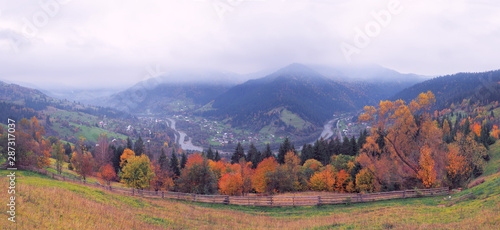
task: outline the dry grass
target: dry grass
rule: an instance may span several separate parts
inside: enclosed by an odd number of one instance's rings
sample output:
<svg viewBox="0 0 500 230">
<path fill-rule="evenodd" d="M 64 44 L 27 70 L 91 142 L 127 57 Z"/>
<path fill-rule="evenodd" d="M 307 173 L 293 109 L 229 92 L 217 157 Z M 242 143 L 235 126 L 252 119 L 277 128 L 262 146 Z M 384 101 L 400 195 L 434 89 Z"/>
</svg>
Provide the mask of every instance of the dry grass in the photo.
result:
<svg viewBox="0 0 500 230">
<path fill-rule="evenodd" d="M 370 204 L 341 205 L 316 207 L 282 208 L 248 207 L 205 204 L 124 196 L 97 189 L 54 180 L 37 174 L 22 172 L 26 176 L 18 178 L 17 198 L 17 229 L 186 229 L 328 229 L 332 228 L 349 229 L 358 229 L 362 228 L 377 229 L 493 229 L 500 224 L 499 193 L 486 195 L 479 199 L 464 201 L 450 207 L 437 207 L 442 202 L 440 198 L 430 198 L 387 201 Z M 3 229 L 15 229 L 14 225 L 7 221 L 7 216 L 4 211 L 0 223 Z M 500 175 L 488 177 L 486 182 L 474 188 L 480 189 L 488 184 L 488 180 L 500 180 Z M 1 177 L 0 186 L 6 188 L 7 184 L 6 176 Z M 6 192 L 1 192 L 0 200 L 4 201 L 8 200 Z"/>
</svg>

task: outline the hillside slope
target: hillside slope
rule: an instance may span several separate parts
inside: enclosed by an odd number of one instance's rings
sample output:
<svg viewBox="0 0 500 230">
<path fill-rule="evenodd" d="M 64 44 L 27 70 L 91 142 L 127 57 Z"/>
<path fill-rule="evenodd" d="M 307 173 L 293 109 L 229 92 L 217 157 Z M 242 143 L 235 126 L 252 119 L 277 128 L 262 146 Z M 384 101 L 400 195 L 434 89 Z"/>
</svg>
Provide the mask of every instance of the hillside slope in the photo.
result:
<svg viewBox="0 0 500 230">
<path fill-rule="evenodd" d="M 319 229 L 337 228 L 342 229 L 364 229 L 368 228 L 381 229 L 393 228 L 398 229 L 495 229 L 500 223 L 500 206 L 500 172 L 484 177 L 485 183 L 451 196 L 456 197 L 472 191 L 477 198 L 458 202 L 449 207 L 442 197 L 416 198 L 346 205 L 334 205 L 306 207 L 278 208 L 224 205 L 153 199 L 120 195 L 99 189 L 57 180 L 32 172 L 18 171 L 18 181 L 22 181 L 17 188 L 16 199 L 17 205 L 17 229 L 53 229 L 57 228 L 72 229 L 162 229 L 166 228 L 179 229 L 193 228 L 216 229 L 302 229 L 306 228 Z M 7 171 L 1 170 L 0 186 L 8 187 Z M 1 218 L 0 225 L 8 229 L 16 228 L 7 218 Z M 0 193 L 0 199 L 7 200 L 7 193 Z"/>
<path fill-rule="evenodd" d="M 478 73 L 460 73 L 438 77 L 415 85 L 404 90 L 392 97 L 392 100 L 401 99 L 408 101 L 416 97 L 422 92 L 432 91 L 436 97 L 436 108 L 441 109 L 449 106 L 453 103 L 460 103 L 465 99 L 471 99 L 472 102 L 478 102 L 496 101 L 500 100 L 500 70 L 491 71 Z"/>
<path fill-rule="evenodd" d="M 299 64 L 292 64 L 272 74 L 260 79 L 252 80 L 240 85 L 235 86 L 215 99 L 211 105 L 211 109 L 203 113 L 204 116 L 212 116 L 224 118 L 230 117 L 232 125 L 237 126 L 248 126 L 253 127 L 257 130 L 267 125 L 275 120 L 280 116 L 276 114 L 277 108 L 284 108 L 293 113 L 298 115 L 304 120 L 319 126 L 332 117 L 335 112 L 347 112 L 354 111 L 367 104 L 372 104 L 373 100 L 365 94 L 339 83 L 326 78 L 320 74 L 306 66 Z"/>
</svg>

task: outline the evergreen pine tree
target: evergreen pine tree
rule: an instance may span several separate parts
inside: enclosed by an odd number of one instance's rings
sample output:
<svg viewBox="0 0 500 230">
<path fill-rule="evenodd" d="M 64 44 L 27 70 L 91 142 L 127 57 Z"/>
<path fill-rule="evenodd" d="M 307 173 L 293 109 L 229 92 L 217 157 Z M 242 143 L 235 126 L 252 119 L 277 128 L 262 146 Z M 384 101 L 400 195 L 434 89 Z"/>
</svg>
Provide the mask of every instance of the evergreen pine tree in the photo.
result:
<svg viewBox="0 0 500 230">
<path fill-rule="evenodd" d="M 293 150 L 290 142 L 288 137 L 286 137 L 283 143 L 282 145 L 281 143 L 279 150 L 277 160 L 279 164 L 284 164 L 285 158 L 286 153 L 291 150 Z"/>
<path fill-rule="evenodd" d="M 187 162 L 187 156 L 184 152 L 183 154 L 182 152 L 181 159 L 180 163 L 181 169 L 185 169 L 184 168 Z"/>
<path fill-rule="evenodd" d="M 311 144 L 304 144 L 302 148 L 301 156 L 301 164 L 304 164 L 304 162 L 310 159 L 312 159 L 314 158 L 313 153 L 313 148 Z"/>
<path fill-rule="evenodd" d="M 248 151 L 247 156 L 247 162 L 252 162 L 252 168 L 256 168 L 257 166 L 261 161 L 261 154 L 257 149 L 253 143 L 251 143 L 251 144 Z"/>
<path fill-rule="evenodd" d="M 214 153 L 210 145 L 207 151 L 207 154 L 206 155 L 207 159 L 214 160 Z"/>
<path fill-rule="evenodd" d="M 221 158 L 218 150 L 216 150 L 214 158 L 214 162 L 215 160 L 216 162 L 221 160 Z"/>
<path fill-rule="evenodd" d="M 180 175 L 180 172 L 179 163 L 175 149 L 173 149 L 170 162 L 170 169 L 171 169 L 173 174 L 177 177 L 181 176 Z"/>
<path fill-rule="evenodd" d="M 235 151 L 231 157 L 231 164 L 238 163 L 241 158 L 246 158 L 245 155 L 244 150 L 240 142 L 238 142 L 237 146 L 235 150 Z"/>
<path fill-rule="evenodd" d="M 355 137 L 353 135 L 350 140 L 351 147 L 350 156 L 355 156 L 356 154 L 357 156 L 358 148 Z"/>
<path fill-rule="evenodd" d="M 133 150 L 133 145 L 131 140 L 130 137 L 127 137 L 127 148 Z"/>
<path fill-rule="evenodd" d="M 351 145 L 349 138 L 346 136 L 345 135 L 342 142 L 341 153 L 339 154 L 347 155 L 351 155 L 352 148 Z"/>
<path fill-rule="evenodd" d="M 274 155 L 272 151 L 271 150 L 269 142 L 266 146 L 266 147 L 265 151 L 261 154 L 261 160 L 259 161 L 263 161 L 262 160 L 270 157 L 274 157 Z"/>
<path fill-rule="evenodd" d="M 144 144 L 142 138 L 139 136 L 138 140 L 135 143 L 134 147 L 134 151 L 137 157 L 138 156 L 139 156 L 143 154 L 144 152 Z"/>
<path fill-rule="evenodd" d="M 163 148 L 161 148 L 161 152 L 159 157 L 158 162 L 159 165 L 161 170 L 163 171 L 167 171 L 168 167 L 168 159 L 165 152 Z"/>
</svg>

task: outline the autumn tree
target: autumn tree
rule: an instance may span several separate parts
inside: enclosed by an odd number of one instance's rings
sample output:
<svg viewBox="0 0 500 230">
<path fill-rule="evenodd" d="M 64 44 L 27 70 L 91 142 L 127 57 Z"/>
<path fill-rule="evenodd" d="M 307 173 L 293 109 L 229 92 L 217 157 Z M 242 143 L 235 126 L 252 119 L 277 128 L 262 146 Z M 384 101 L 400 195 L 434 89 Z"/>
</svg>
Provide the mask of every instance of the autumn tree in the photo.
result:
<svg viewBox="0 0 500 230">
<path fill-rule="evenodd" d="M 376 180 L 380 183 L 390 183 L 390 181 L 398 181 L 404 187 L 415 187 L 417 180 L 424 184 L 421 166 L 426 164 L 419 161 L 430 159 L 422 156 L 425 145 L 433 151 L 432 157 L 436 164 L 433 166 L 440 166 L 444 167 L 445 152 L 442 146 L 442 131 L 438 126 L 437 122 L 433 121 L 429 114 L 429 110 L 435 102 L 434 94 L 430 92 L 420 94 L 416 99 L 407 104 L 403 100 L 391 101 L 381 101 L 377 110 L 374 106 L 365 106 L 365 112 L 358 118 L 362 121 L 373 123 L 372 134 L 367 140 L 357 160 L 364 168 L 368 168 L 376 177 Z M 383 147 L 379 144 L 378 140 L 383 141 Z M 434 174 L 430 173 L 427 178 L 428 179 Z"/>
<path fill-rule="evenodd" d="M 223 175 L 219 181 L 218 186 L 219 184 L 219 192 L 224 195 L 241 195 L 243 192 L 243 181 L 242 177 L 240 173 L 236 173 L 232 172 L 234 173 L 227 173 Z"/>
<path fill-rule="evenodd" d="M 107 165 L 101 166 L 97 175 L 104 183 L 102 184 L 110 185 L 110 183 L 111 181 L 116 179 L 117 176 L 113 166 L 112 165 L 108 163 Z"/>
<path fill-rule="evenodd" d="M 475 134 L 471 132 L 466 136 L 458 133 L 456 137 L 457 141 L 449 146 L 447 173 L 453 187 L 464 186 L 469 180 L 482 174 L 486 156 L 488 155 L 486 148 L 481 144 L 475 141 Z"/>
<path fill-rule="evenodd" d="M 94 152 L 95 159 L 97 167 L 99 168 L 110 163 L 112 156 L 109 148 L 109 144 L 107 136 L 107 134 L 103 133 L 105 134 L 100 134 L 97 140 L 97 143 Z"/>
<path fill-rule="evenodd" d="M 363 168 L 356 176 L 356 189 L 360 192 L 373 192 L 375 188 L 374 186 L 375 178 L 373 174 L 367 168 Z"/>
<path fill-rule="evenodd" d="M 346 190 L 347 186 L 351 179 L 349 174 L 344 170 L 343 169 L 339 171 L 336 176 L 335 183 L 336 191 L 341 192 L 346 192 Z"/>
<path fill-rule="evenodd" d="M 181 175 L 179 179 L 179 186 L 181 191 L 184 192 L 203 194 L 214 194 L 217 190 L 217 182 L 216 178 L 214 174 L 210 169 L 208 159 L 204 158 L 199 154 L 191 154 L 187 160 L 187 162 L 184 168 L 181 172 Z"/>
<path fill-rule="evenodd" d="M 56 160 L 56 167 L 58 174 L 61 174 L 62 172 L 62 167 L 64 160 L 65 153 L 63 145 L 60 141 L 58 141 L 52 145 L 52 154 Z"/>
<path fill-rule="evenodd" d="M 94 160 L 90 152 L 84 150 L 78 149 L 73 154 L 71 160 L 71 164 L 74 169 L 83 179 L 84 180 L 86 180 L 87 176 L 91 175 L 93 171 L 94 167 Z"/>
<path fill-rule="evenodd" d="M 259 193 L 271 193 L 273 192 L 271 187 L 269 186 L 271 181 L 270 175 L 274 172 L 275 172 L 279 164 L 277 162 L 274 157 L 270 157 L 265 159 L 264 159 L 257 167 L 253 176 L 252 177 L 252 184 L 255 190 Z"/>
<path fill-rule="evenodd" d="M 240 167 L 240 171 L 239 172 L 241 176 L 242 180 L 242 189 L 243 195 L 251 191 L 252 187 L 252 178 L 254 171 L 252 165 L 253 165 L 252 162 L 247 162 L 243 159 L 240 159 L 240 164 L 239 162 Z"/>
<path fill-rule="evenodd" d="M 322 163 L 314 159 L 309 159 L 304 163 L 302 167 L 303 175 L 304 176 L 306 181 L 309 181 L 312 175 L 317 172 L 323 167 Z"/>
<path fill-rule="evenodd" d="M 335 177 L 336 175 L 335 170 L 332 166 L 328 165 L 321 171 L 320 172 L 316 172 L 310 179 L 309 186 L 313 191 L 327 191 L 331 192 L 335 191 L 336 186 L 335 181 L 336 183 Z"/>
<path fill-rule="evenodd" d="M 160 163 L 156 164 L 152 163 L 154 164 L 151 164 L 152 171 L 154 172 L 154 176 L 152 176 L 150 184 L 151 188 L 155 190 L 156 191 L 168 191 L 173 189 L 174 187 L 174 180 L 169 176 L 168 171 L 162 169 Z"/>
<path fill-rule="evenodd" d="M 425 187 L 428 188 L 432 187 L 436 182 L 437 173 L 435 169 L 435 162 L 431 154 L 431 150 L 429 147 L 425 146 L 422 149 L 420 157 L 420 165 L 418 174 L 418 178 L 422 181 Z"/>
<path fill-rule="evenodd" d="M 143 154 L 139 156 L 134 155 L 127 159 L 127 163 L 123 169 L 123 172 L 121 176 L 121 181 L 130 187 L 137 189 L 142 189 L 149 188 L 151 183 L 152 179 L 155 175 L 151 166 L 149 158 Z"/>
<path fill-rule="evenodd" d="M 39 147 L 39 154 L 37 154 L 37 164 L 38 168 L 41 168 L 46 167 L 50 165 L 50 160 L 51 154 L 50 152 L 52 151 L 50 141 L 41 137 Z"/>
<path fill-rule="evenodd" d="M 130 149 L 126 148 L 123 152 L 123 153 L 120 157 L 120 167 L 124 168 L 128 162 L 129 159 L 132 159 L 130 158 L 137 155 Z"/>
</svg>

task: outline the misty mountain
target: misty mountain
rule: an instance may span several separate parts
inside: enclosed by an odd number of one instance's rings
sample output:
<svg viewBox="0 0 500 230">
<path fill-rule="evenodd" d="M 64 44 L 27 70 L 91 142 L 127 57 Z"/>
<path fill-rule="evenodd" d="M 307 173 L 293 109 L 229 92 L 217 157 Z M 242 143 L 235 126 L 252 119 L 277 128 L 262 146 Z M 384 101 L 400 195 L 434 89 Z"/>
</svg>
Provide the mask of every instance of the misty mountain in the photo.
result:
<svg viewBox="0 0 500 230">
<path fill-rule="evenodd" d="M 238 75 L 232 73 L 211 71 L 206 72 L 192 71 L 194 72 L 184 71 L 177 71 L 157 77 L 142 81 L 131 87 L 125 90 L 106 98 L 101 98 L 94 104 L 113 107 L 123 111 L 135 113 L 146 111 L 157 113 L 169 113 L 178 110 L 179 106 L 194 107 L 199 107 L 213 100 L 227 90 L 242 80 Z"/>
<path fill-rule="evenodd" d="M 432 91 L 436 97 L 436 108 L 441 109 L 447 107 L 453 103 L 460 103 L 465 99 L 469 99 L 473 102 L 484 102 L 500 100 L 500 70 L 491 71 L 478 73 L 459 73 L 451 75 L 446 75 L 422 82 L 400 92 L 391 98 L 392 100 L 401 99 L 408 101 L 416 98 L 422 92 Z"/>
<path fill-rule="evenodd" d="M 411 86 L 429 79 L 431 77 L 413 74 L 403 74 L 391 69 L 386 68 L 379 65 L 360 65 L 354 66 L 350 65 L 340 66 L 333 66 L 315 65 L 311 67 L 319 73 L 328 78 L 344 84 L 349 87 L 358 89 L 367 90 L 370 97 L 375 98 L 386 99 L 392 97 L 397 93 Z"/>
<path fill-rule="evenodd" d="M 269 124 L 280 117 L 280 112 L 284 109 L 297 115 L 302 119 L 315 125 L 319 126 L 332 117 L 334 113 L 355 111 L 368 104 L 374 104 L 375 100 L 354 85 L 341 84 L 325 77 L 307 66 L 299 64 L 293 64 L 263 78 L 247 81 L 246 83 L 235 86 L 219 96 L 207 107 L 200 114 L 222 118 L 230 117 L 232 125 L 253 127 L 258 129 Z"/>
</svg>

